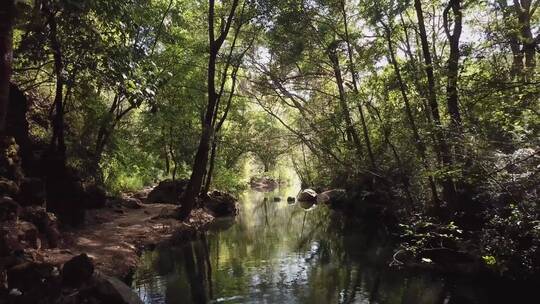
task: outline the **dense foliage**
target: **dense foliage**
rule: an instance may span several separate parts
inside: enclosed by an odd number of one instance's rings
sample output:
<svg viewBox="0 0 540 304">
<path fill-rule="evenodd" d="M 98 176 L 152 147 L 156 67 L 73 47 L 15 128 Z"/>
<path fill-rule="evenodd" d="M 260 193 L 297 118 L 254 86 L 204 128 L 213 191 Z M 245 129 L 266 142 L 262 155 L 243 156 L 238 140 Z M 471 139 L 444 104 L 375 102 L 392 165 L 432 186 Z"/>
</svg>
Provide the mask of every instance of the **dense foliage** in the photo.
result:
<svg viewBox="0 0 540 304">
<path fill-rule="evenodd" d="M 104 184 L 112 192 L 144 187 L 164 178 L 191 178 L 190 191 L 195 194 L 213 187 L 239 190 L 244 184 L 244 166 L 249 159 L 257 159 L 263 172 L 272 171 L 280 159 L 289 158 L 305 186 L 326 188 L 345 187 L 354 195 L 356 203 L 384 203 L 386 212 L 405 226 L 404 236 L 426 223 L 471 232 L 466 238 L 478 240 L 478 250 L 488 263 L 529 272 L 538 271 L 540 235 L 539 193 L 540 69 L 537 63 L 540 40 L 540 0 L 495 1 L 447 0 L 323 0 L 301 1 L 261 0 L 196 1 L 186 0 L 135 0 L 107 1 L 40 0 L 36 1 L 6 1 L 6 8 L 14 17 L 12 39 L 3 39 L 10 30 L 2 28 L 2 50 L 13 51 L 12 81 L 28 98 L 30 107 L 27 115 L 34 144 L 48 163 L 77 169 L 85 179 Z M 3 69 L 1 94 L 5 95 L 9 69 Z M 435 246 L 436 240 L 414 240 L 418 247 Z M 2 121 L 5 113 L 7 95 L 2 97 Z M 458 240 L 453 246 L 461 250 Z"/>
</svg>

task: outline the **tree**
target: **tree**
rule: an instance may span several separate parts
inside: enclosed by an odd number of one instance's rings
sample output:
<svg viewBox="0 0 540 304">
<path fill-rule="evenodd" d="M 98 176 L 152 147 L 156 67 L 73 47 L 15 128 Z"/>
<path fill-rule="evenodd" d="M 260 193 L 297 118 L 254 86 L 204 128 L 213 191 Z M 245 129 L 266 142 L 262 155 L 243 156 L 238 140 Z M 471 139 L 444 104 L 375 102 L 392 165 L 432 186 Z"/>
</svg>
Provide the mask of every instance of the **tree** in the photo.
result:
<svg viewBox="0 0 540 304">
<path fill-rule="evenodd" d="M 181 219 L 185 219 L 189 216 L 203 185 L 204 177 L 206 173 L 208 161 L 208 156 L 212 139 L 214 135 L 214 117 L 219 97 L 216 87 L 216 69 L 217 57 L 223 44 L 227 38 L 236 14 L 239 0 L 232 0 L 226 19 L 222 25 L 217 38 L 215 31 L 215 0 L 209 0 L 208 15 L 208 28 L 209 52 L 207 82 L 208 97 L 199 144 L 195 158 L 192 173 L 183 200 L 179 216 Z"/>
<path fill-rule="evenodd" d="M 9 100 L 10 84 L 12 69 L 13 47 L 13 28 L 15 13 L 15 0 L 8 0 L 0 2 L 0 19 L 3 20 L 0 24 L 0 138 L 3 140 Z"/>
</svg>

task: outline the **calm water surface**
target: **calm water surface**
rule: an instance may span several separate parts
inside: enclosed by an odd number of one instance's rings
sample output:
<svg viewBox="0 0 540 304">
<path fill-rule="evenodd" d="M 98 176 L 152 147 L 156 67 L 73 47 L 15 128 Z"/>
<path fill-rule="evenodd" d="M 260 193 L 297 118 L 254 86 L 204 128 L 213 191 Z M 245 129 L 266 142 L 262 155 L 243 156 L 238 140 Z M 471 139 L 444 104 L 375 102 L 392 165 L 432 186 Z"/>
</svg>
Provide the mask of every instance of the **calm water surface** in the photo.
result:
<svg viewBox="0 0 540 304">
<path fill-rule="evenodd" d="M 265 193 L 248 190 L 241 196 L 239 216 L 234 220 L 221 220 L 203 237 L 182 247 L 162 249 L 144 253 L 140 266 L 134 276 L 133 287 L 145 303 L 338 303 L 427 303 L 493 303 L 498 297 L 490 288 L 426 274 L 409 274 L 389 270 L 387 266 L 393 247 L 387 242 L 384 232 L 345 223 L 342 217 L 322 206 L 310 206 L 286 203 L 287 196 L 293 196 L 299 191 L 295 186 Z M 278 202 L 274 201 L 275 196 L 282 199 Z"/>
</svg>

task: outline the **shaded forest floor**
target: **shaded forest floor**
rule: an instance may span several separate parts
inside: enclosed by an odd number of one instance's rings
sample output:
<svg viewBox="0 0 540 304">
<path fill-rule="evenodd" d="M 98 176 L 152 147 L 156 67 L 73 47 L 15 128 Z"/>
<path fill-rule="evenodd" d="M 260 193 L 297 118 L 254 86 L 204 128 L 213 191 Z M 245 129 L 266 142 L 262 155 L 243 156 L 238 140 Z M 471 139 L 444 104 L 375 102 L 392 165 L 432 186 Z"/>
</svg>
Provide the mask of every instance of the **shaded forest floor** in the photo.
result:
<svg viewBox="0 0 540 304">
<path fill-rule="evenodd" d="M 193 210 L 191 217 L 187 222 L 181 222 L 171 217 L 176 206 L 164 204 L 140 204 L 137 210 L 123 207 L 109 207 L 89 211 L 86 216 L 87 222 L 83 228 L 63 231 L 63 241 L 59 248 L 52 249 L 32 250 L 37 259 L 56 265 L 60 265 L 77 255 L 84 253 L 93 258 L 97 269 L 108 275 L 124 278 L 128 276 L 130 272 L 138 264 L 140 252 L 145 248 L 154 246 L 161 243 L 180 241 L 188 239 L 200 231 L 204 230 L 215 218 L 202 209 Z"/>
</svg>

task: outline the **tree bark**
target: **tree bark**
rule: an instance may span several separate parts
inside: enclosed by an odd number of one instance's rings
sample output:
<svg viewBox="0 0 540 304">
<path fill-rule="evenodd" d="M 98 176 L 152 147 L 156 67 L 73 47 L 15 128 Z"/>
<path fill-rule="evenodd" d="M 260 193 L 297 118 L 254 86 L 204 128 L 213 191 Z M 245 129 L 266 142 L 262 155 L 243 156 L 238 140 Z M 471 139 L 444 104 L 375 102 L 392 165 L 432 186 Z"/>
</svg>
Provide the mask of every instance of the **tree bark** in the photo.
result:
<svg viewBox="0 0 540 304">
<path fill-rule="evenodd" d="M 459 46 L 462 29 L 462 21 L 461 0 L 450 0 L 444 11 L 444 24 L 445 32 L 449 41 L 450 47 L 450 53 L 447 65 L 447 105 L 451 120 L 451 129 L 458 134 L 453 138 L 460 138 L 462 135 L 462 122 L 459 107 L 458 85 L 460 53 Z M 451 10 L 453 17 L 453 29 L 450 31 L 449 16 Z"/>
<path fill-rule="evenodd" d="M 48 1 L 43 4 L 43 10 L 49 26 L 49 42 L 53 53 L 54 65 L 54 70 L 56 81 L 54 104 L 54 115 L 52 123 L 53 129 L 53 133 L 50 145 L 50 152 L 61 168 L 64 168 L 66 164 L 66 150 L 64 130 L 64 117 L 63 94 L 64 85 L 63 68 L 63 57 L 60 43 L 58 39 L 57 24 L 55 14 L 50 6 L 52 4 Z"/>
<path fill-rule="evenodd" d="M 348 138 L 354 144 L 354 148 L 358 156 L 358 157 L 362 157 L 362 148 L 360 140 L 357 132 L 352 120 L 349 107 L 348 108 L 346 93 L 344 87 L 344 83 L 343 79 L 338 55 L 336 52 L 336 48 L 331 45 L 327 51 L 327 54 L 332 64 L 333 69 L 336 82 L 338 88 L 340 105 L 342 113 L 343 118 L 345 121 L 347 130 Z"/>
<path fill-rule="evenodd" d="M 200 193 L 207 167 L 210 146 L 214 133 L 214 127 L 212 124 L 218 98 L 216 91 L 215 79 L 216 75 L 216 65 L 218 53 L 230 30 L 239 0 L 233 0 L 229 14 L 223 26 L 217 39 L 215 39 L 214 27 L 215 13 L 215 0 L 209 0 L 208 20 L 209 52 L 207 81 L 208 91 L 208 101 L 203 122 L 203 127 L 189 183 L 187 187 L 179 214 L 179 219 L 187 219 L 196 203 L 196 200 Z"/>
<path fill-rule="evenodd" d="M 13 26 L 15 10 L 15 0 L 2 0 L 0 3 L 0 28 L 0 140 L 2 140 L 5 134 L 5 130 L 10 90 L 10 82 L 12 71 L 13 47 Z"/>
<path fill-rule="evenodd" d="M 342 13 L 344 22 L 345 36 L 349 61 L 349 67 L 352 79 L 353 85 L 353 89 L 356 97 L 358 98 L 359 96 L 358 82 L 355 68 L 353 52 L 349 35 L 347 14 L 346 11 L 346 0 L 342 0 Z M 361 120 L 361 123 L 365 142 L 372 169 L 376 170 L 377 166 L 371 145 L 371 143 L 363 109 L 362 105 L 359 101 L 357 104 Z"/>
</svg>

